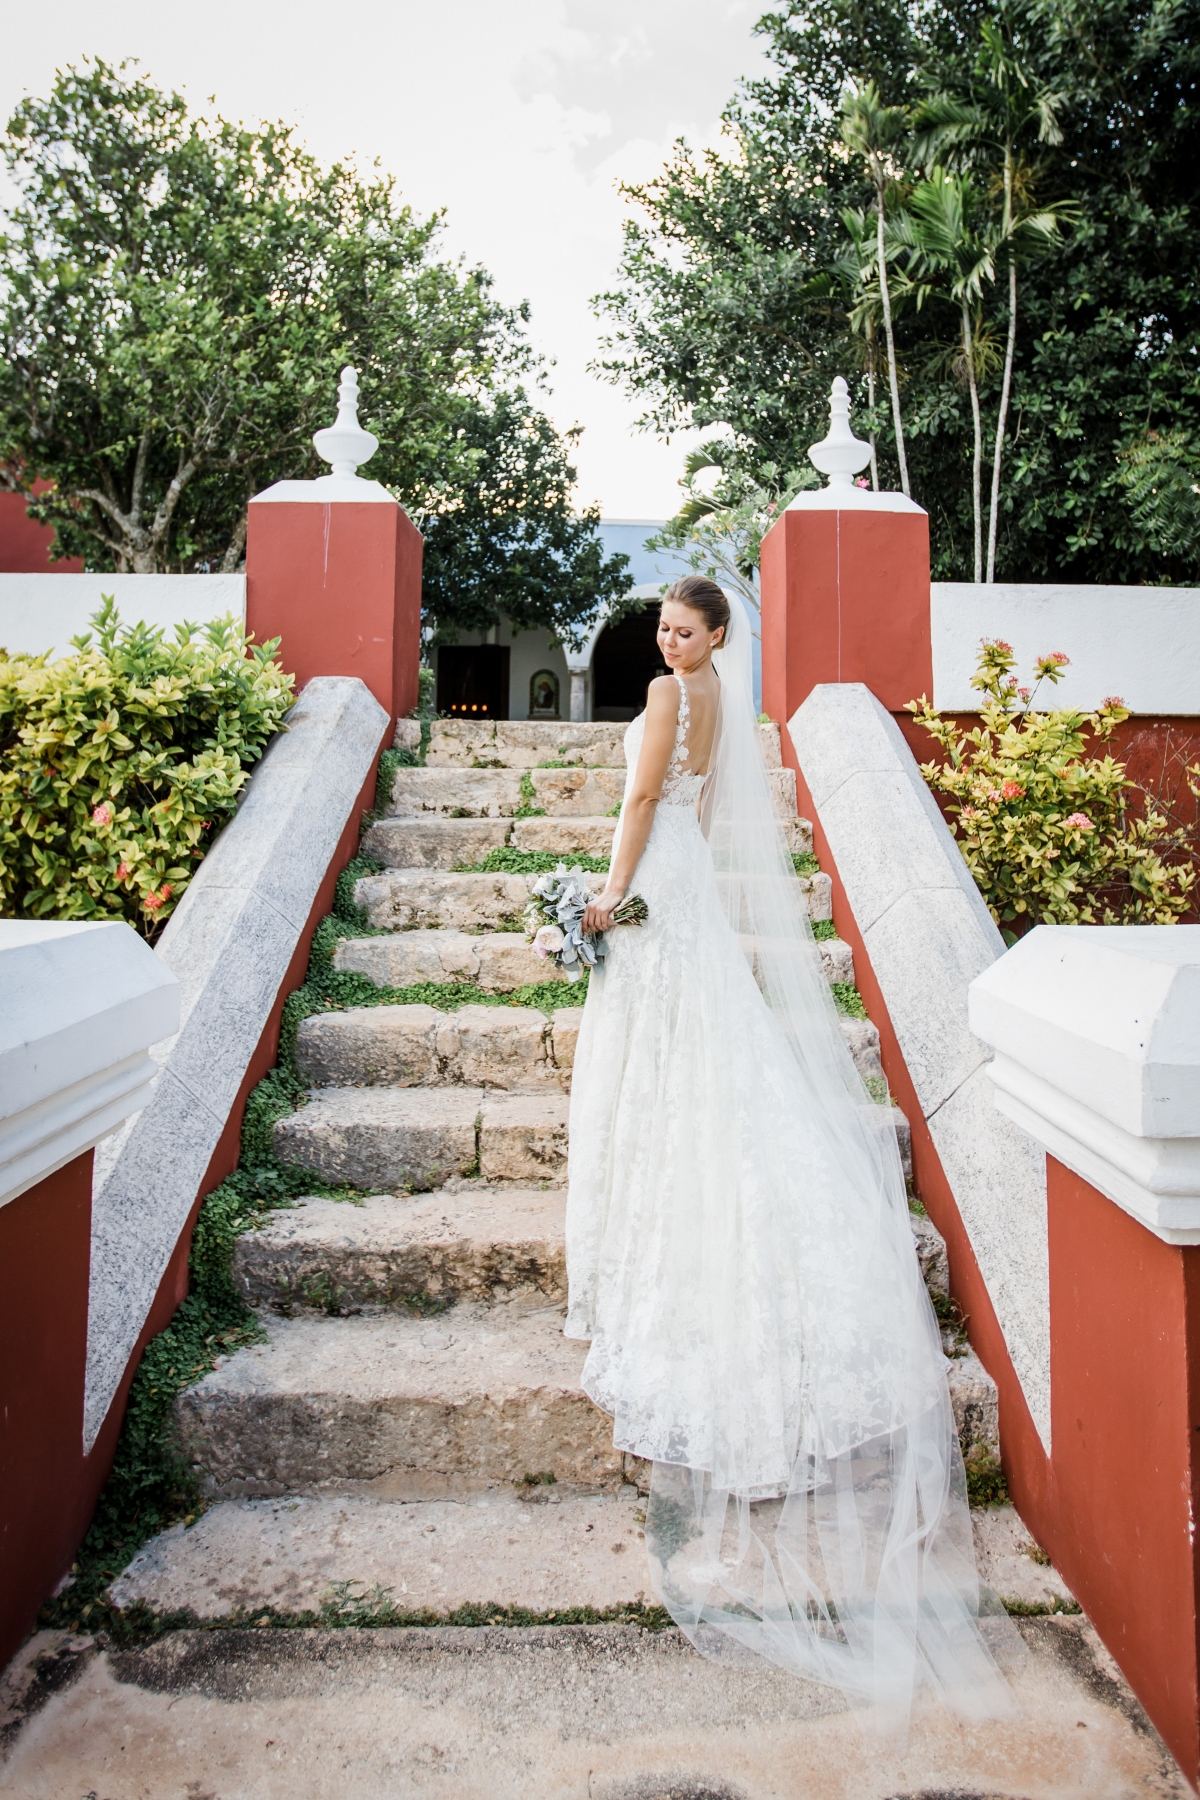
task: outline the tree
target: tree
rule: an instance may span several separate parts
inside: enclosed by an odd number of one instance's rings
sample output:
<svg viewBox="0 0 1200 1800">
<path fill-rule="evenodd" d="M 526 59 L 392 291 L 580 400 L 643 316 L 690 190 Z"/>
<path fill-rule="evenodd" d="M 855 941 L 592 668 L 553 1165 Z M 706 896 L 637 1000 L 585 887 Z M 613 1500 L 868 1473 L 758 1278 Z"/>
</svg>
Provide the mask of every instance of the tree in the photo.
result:
<svg viewBox="0 0 1200 1800">
<path fill-rule="evenodd" d="M 1001 358 L 977 370 L 982 418 L 1005 422 L 990 527 L 995 533 L 993 572 L 1001 579 L 1152 582 L 1200 577 L 1196 550 L 1165 552 L 1127 478 L 1137 446 L 1169 445 L 1172 492 L 1187 493 L 1200 477 L 1200 305 L 1200 200 L 1191 174 L 1200 153 L 1196 96 L 1200 0 L 1002 0 L 1032 95 L 1057 94 L 1061 144 L 1040 135 L 1036 119 L 1013 142 L 1011 244 L 1021 218 L 1073 210 L 1071 230 L 1024 264 L 1006 402 Z M 876 199 L 860 160 L 847 157 L 838 125 L 844 89 L 875 81 L 882 105 L 914 107 L 949 94 L 965 106 L 980 81 L 981 22 L 1000 18 L 1000 0 L 926 7 L 913 0 L 793 0 L 759 24 L 774 65 L 764 79 L 741 87 L 726 110 L 727 147 L 701 155 L 680 144 L 660 178 L 633 190 L 620 278 L 598 304 L 611 325 L 602 366 L 642 401 L 646 422 L 664 431 L 727 421 L 744 469 L 800 466 L 808 444 L 821 436 L 830 377 L 862 370 L 864 339 L 852 330 L 849 290 L 833 273 L 847 256 L 846 213 L 871 214 Z M 969 389 L 953 373 L 961 322 L 944 308 L 904 306 L 892 322 L 912 495 L 929 510 L 935 579 L 960 579 L 972 573 L 974 428 Z M 994 139 L 961 158 L 980 195 L 981 218 L 1003 230 L 1004 184 Z M 884 485 L 900 485 L 894 418 L 873 406 L 855 419 L 862 436 L 874 431 Z M 980 329 L 1006 346 L 1013 316 L 1002 248 L 998 282 L 987 289 Z M 895 178 L 900 202 L 929 174 L 914 142 Z"/>
<path fill-rule="evenodd" d="M 0 288 L 0 465 L 10 486 L 27 492 L 38 475 L 55 484 L 30 509 L 55 528 L 58 553 L 83 555 L 91 567 L 136 571 L 237 567 L 244 549 L 247 502 L 272 481 L 324 472 L 310 443 L 313 430 L 328 423 L 339 368 L 349 361 L 359 368 L 366 416 L 382 445 L 369 470 L 417 514 L 473 504 L 487 478 L 479 441 L 504 426 L 517 439 L 538 438 L 544 448 L 517 500 L 562 558 L 562 593 L 549 600 L 549 579 L 524 595 L 525 615 L 549 623 L 571 608 L 595 611 L 584 590 L 589 576 L 611 583 L 590 522 L 571 536 L 564 447 L 526 393 L 538 370 L 524 334 L 525 312 L 497 305 L 486 272 L 437 255 L 440 215 L 421 222 L 401 203 L 391 178 L 364 179 L 343 164 L 323 170 L 283 125 L 247 127 L 189 116 L 181 96 L 162 93 L 133 69 L 94 62 L 59 74 L 48 99 L 24 101 L 10 123 L 3 148 L 18 196 L 7 223 Z M 513 533 L 512 522 L 484 504 L 492 562 Z M 516 568 L 506 571 L 509 596 L 521 587 Z M 441 603 L 457 589 L 447 573 Z"/>
<path fill-rule="evenodd" d="M 842 100 L 841 135 L 844 145 L 863 160 L 875 195 L 876 241 L 874 264 L 887 349 L 889 386 L 902 492 L 908 497 L 910 487 L 904 440 L 888 274 L 888 255 L 886 243 L 886 213 L 889 196 L 895 189 L 893 157 L 908 132 L 911 119 L 907 108 L 882 104 L 876 83 L 869 80 L 861 87 L 849 86 Z"/>
</svg>

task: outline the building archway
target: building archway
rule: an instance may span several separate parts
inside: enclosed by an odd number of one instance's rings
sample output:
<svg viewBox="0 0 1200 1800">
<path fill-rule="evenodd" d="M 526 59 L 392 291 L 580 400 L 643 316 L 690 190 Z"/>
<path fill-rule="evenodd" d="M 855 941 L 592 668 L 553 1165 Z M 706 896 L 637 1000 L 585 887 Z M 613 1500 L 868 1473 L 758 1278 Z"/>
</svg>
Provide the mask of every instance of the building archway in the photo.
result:
<svg viewBox="0 0 1200 1800">
<path fill-rule="evenodd" d="M 641 613 L 630 613 L 617 624 L 605 626 L 597 638 L 592 660 L 592 717 L 598 721 L 630 721 L 645 708 L 648 685 L 655 677 L 669 672 L 664 664 L 656 642 L 659 608 L 657 602 L 649 602 Z"/>
</svg>

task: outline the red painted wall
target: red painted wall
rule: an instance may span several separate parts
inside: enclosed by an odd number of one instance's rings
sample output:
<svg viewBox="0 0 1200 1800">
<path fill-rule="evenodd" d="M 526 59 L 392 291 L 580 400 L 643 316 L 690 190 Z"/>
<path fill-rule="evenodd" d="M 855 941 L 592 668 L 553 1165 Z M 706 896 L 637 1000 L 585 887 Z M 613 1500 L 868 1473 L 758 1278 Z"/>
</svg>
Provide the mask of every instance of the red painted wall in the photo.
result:
<svg viewBox="0 0 1200 1800">
<path fill-rule="evenodd" d="M 26 497 L 18 493 L 0 492 L 0 573 L 81 573 L 84 566 L 82 559 L 50 560 L 55 535 L 52 528 L 35 522 L 28 517 Z M 34 492 L 42 492 L 48 484 L 40 481 L 34 484 Z"/>
<path fill-rule="evenodd" d="M 418 700 L 422 537 L 398 505 L 339 501 L 331 504 L 263 500 L 250 503 L 247 545 L 247 626 L 259 642 L 279 636 L 281 662 L 302 687 L 314 674 L 359 676 L 393 718 L 411 713 Z"/>
<path fill-rule="evenodd" d="M 75 1185 L 48 1208 L 24 1203 L 61 1180 L 57 1175 L 0 1210 L 0 1557 L 0 1669 L 31 1629 L 40 1607 L 74 1560 L 113 1462 L 131 1383 L 147 1342 L 165 1328 L 188 1291 L 188 1264 L 193 1226 L 203 1200 L 237 1165 L 244 1105 L 255 1084 L 276 1064 L 283 1003 L 305 977 L 315 925 L 332 909 L 337 876 L 358 849 L 362 813 L 374 804 L 378 752 L 323 880 L 220 1139 L 91 1455 L 82 1454 L 83 1393 L 87 1327 L 92 1154 L 77 1159 L 63 1175 L 79 1170 Z M 37 1469 L 26 1498 L 15 1496 L 27 1468 Z M 30 1430 L 46 1448 L 30 1450 Z M 390 742 L 390 727 L 381 740 L 380 751 Z"/>
<path fill-rule="evenodd" d="M 90 1520 L 96 1495 L 83 1475 L 81 1451 L 89 1285 L 92 1155 L 90 1150 L 0 1208 L 0 1378 L 4 1383 L 0 1414 L 0 1668 L 18 1647 L 43 1601 L 69 1567 Z"/>
</svg>

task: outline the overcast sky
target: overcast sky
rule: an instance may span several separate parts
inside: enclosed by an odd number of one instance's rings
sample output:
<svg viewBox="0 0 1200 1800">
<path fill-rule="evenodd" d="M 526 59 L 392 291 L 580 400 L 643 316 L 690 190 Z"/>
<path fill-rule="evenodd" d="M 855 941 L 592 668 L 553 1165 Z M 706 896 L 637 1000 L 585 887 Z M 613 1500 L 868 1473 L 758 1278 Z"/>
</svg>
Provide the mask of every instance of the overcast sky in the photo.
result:
<svg viewBox="0 0 1200 1800">
<path fill-rule="evenodd" d="M 378 158 L 419 212 L 448 209 L 448 246 L 491 269 L 504 301 L 530 300 L 534 343 L 555 362 L 548 408 L 559 425 L 583 424 L 578 497 L 612 517 L 661 517 L 674 510 L 685 443 L 678 437 L 668 446 L 633 428 L 637 409 L 623 394 L 586 373 L 598 332 L 588 297 L 610 284 L 619 254 L 623 204 L 614 183 L 655 173 L 678 134 L 695 143 L 716 142 L 720 112 L 740 76 L 762 68 L 761 50 L 750 31 L 766 0 L 466 0 L 434 6 L 403 0 L 289 0 L 206 0 L 190 6 L 156 0 L 57 0 L 45 11 L 23 6 L 6 15 L 0 91 L 4 119 L 23 93 L 45 94 L 57 68 L 92 53 L 111 61 L 134 56 L 161 86 L 181 87 L 198 109 L 212 96 L 226 117 L 294 121 L 311 149 L 325 161 L 352 154 L 365 165 Z"/>
</svg>

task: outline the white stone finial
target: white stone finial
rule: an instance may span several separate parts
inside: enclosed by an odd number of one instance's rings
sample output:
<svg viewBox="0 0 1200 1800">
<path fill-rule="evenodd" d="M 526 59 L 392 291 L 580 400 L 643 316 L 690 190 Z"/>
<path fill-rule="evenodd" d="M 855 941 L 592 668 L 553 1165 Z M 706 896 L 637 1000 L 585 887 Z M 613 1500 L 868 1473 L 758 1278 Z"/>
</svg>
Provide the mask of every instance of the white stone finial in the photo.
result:
<svg viewBox="0 0 1200 1800">
<path fill-rule="evenodd" d="M 819 471 L 828 477 L 828 487 L 832 489 L 846 489 L 854 487 L 853 478 L 870 463 L 871 446 L 853 436 L 849 419 L 849 390 L 844 379 L 838 375 L 832 382 L 830 402 L 830 426 L 825 439 L 809 448 L 809 459 Z"/>
<path fill-rule="evenodd" d="M 358 401 L 358 375 L 355 367 L 347 366 L 342 370 L 338 393 L 338 409 L 334 425 L 315 433 L 312 440 L 319 455 L 332 465 L 332 477 L 355 480 L 358 466 L 368 461 L 378 448 L 378 439 L 360 426 L 357 415 Z"/>
</svg>

